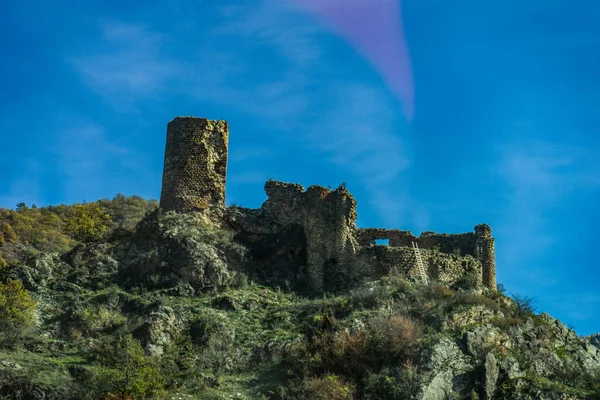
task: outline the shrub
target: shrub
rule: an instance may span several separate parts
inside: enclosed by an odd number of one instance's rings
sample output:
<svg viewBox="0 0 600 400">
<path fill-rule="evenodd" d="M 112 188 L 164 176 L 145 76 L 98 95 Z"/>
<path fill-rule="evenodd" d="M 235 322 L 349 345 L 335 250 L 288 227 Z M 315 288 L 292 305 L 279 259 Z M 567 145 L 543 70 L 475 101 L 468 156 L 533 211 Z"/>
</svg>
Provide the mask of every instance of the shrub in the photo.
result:
<svg viewBox="0 0 600 400">
<path fill-rule="evenodd" d="M 430 297 L 438 300 L 445 299 L 452 297 L 455 293 L 455 291 L 445 286 L 440 284 L 441 285 L 436 285 L 429 287 L 428 293 Z"/>
<path fill-rule="evenodd" d="M 5 283 L 0 282 L 0 343 L 6 345 L 12 345 L 21 337 L 25 329 L 33 324 L 34 320 L 34 315 L 35 303 L 31 298 L 28 291 L 24 288 L 21 280 L 9 280 Z"/>
<path fill-rule="evenodd" d="M 479 286 L 480 280 L 479 276 L 475 273 L 471 272 L 461 276 L 454 284 L 453 286 L 458 289 L 467 289 L 465 290 L 477 288 Z"/>
<path fill-rule="evenodd" d="M 0 225 L 0 245 L 2 245 L 4 241 L 5 242 L 13 242 L 17 240 L 17 236 L 14 230 L 11 225 L 7 222 L 1 222 Z"/>
<path fill-rule="evenodd" d="M 525 320 L 527 317 L 535 315 L 535 308 L 534 304 L 535 302 L 535 298 L 533 298 L 522 296 L 516 294 L 512 294 L 511 297 L 514 303 L 514 307 L 513 311 L 515 317 Z"/>
<path fill-rule="evenodd" d="M 325 357 L 325 361 L 329 360 L 330 364 L 328 367 L 334 370 L 337 370 L 351 376 L 359 376 L 362 372 L 371 362 L 371 355 L 368 346 L 368 339 L 366 333 L 362 331 L 357 331 L 350 333 L 344 331 L 338 333 L 333 336 L 331 341 L 328 345 L 330 352 L 329 357 Z"/>
<path fill-rule="evenodd" d="M 402 367 L 396 368 L 383 368 L 380 372 L 369 374 L 365 380 L 364 385 L 364 394 L 363 396 L 365 400 L 392 399 L 397 400 L 415 398 L 420 388 L 420 381 L 416 366 L 409 362 L 405 362 Z"/>
<path fill-rule="evenodd" d="M 92 385 L 99 397 L 117 400 L 138 399 L 154 396 L 164 393 L 165 380 L 160 371 L 160 365 L 157 358 L 146 356 L 140 343 L 128 335 L 120 337 L 116 342 L 105 342 L 97 347 L 98 369 Z"/>
<path fill-rule="evenodd" d="M 77 240 L 84 242 L 89 242 L 99 239 L 107 230 L 111 223 L 111 218 L 109 214 L 102 210 L 98 203 L 91 203 L 87 204 L 76 204 L 66 212 L 65 231 L 71 236 Z"/>
<path fill-rule="evenodd" d="M 417 354 L 417 344 L 422 335 L 422 330 L 419 324 L 409 317 L 401 315 L 379 315 L 374 317 L 369 321 L 365 330 L 358 330 L 353 332 L 345 331 L 324 334 L 313 338 L 313 350 L 319 371 L 329 371 L 347 376 L 354 379 L 361 379 L 369 369 L 378 369 L 385 365 L 393 365 L 403 361 L 414 359 Z"/>
<path fill-rule="evenodd" d="M 461 293 L 457 295 L 456 300 L 456 304 L 475 305 L 481 305 L 493 311 L 498 311 L 499 307 L 498 303 L 494 300 L 486 296 L 468 293 Z"/>
<path fill-rule="evenodd" d="M 73 328 L 75 331 L 79 331 L 83 334 L 87 335 L 118 327 L 124 324 L 127 319 L 118 310 L 110 310 L 109 308 L 101 306 L 90 306 L 88 307 L 78 309 L 73 313 L 72 318 L 75 325 Z"/>
<path fill-rule="evenodd" d="M 402 315 L 396 315 L 390 316 L 380 315 L 369 321 L 369 334 L 372 345 L 372 350 L 383 358 L 388 358 L 392 362 L 399 359 L 406 359 L 414 357 L 416 353 L 417 344 L 422 336 L 422 328 L 416 321 L 409 317 Z"/>
<path fill-rule="evenodd" d="M 346 382 L 341 378 L 336 375 L 329 374 L 322 377 L 309 378 L 305 383 L 305 397 L 303 398 L 318 400 L 352 400 L 354 397 L 355 389 L 354 385 Z"/>
<path fill-rule="evenodd" d="M 501 329 L 507 329 L 511 327 L 512 326 L 516 326 L 522 323 L 523 321 L 519 318 L 507 316 L 506 317 L 496 318 L 491 319 L 490 322 L 493 325 Z"/>
</svg>

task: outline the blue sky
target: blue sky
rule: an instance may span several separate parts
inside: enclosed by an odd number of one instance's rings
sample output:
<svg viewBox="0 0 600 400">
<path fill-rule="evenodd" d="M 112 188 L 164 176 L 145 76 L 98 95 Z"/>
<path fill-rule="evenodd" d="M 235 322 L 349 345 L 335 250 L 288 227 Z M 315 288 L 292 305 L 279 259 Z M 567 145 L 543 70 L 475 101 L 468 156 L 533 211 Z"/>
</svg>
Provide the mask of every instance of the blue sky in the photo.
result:
<svg viewBox="0 0 600 400">
<path fill-rule="evenodd" d="M 269 179 L 336 187 L 344 181 L 358 200 L 358 226 L 458 233 L 472 230 L 475 223 L 489 223 L 496 238 L 498 280 L 511 292 L 536 297 L 539 308 L 575 327 L 580 335 L 600 331 L 599 266 L 596 259 L 600 185 L 600 73 L 600 3 L 593 1 L 493 1 L 405 0 L 402 5 L 403 23 L 414 76 L 414 118 L 409 122 L 403 112 L 404 103 L 362 50 L 310 13 L 274 0 L 172 2 L 168 1 L 131 2 L 6 1 L 0 19 L 0 130 L 3 134 L 0 149 L 0 206 L 13 208 L 20 201 L 42 205 L 90 201 L 123 193 L 158 198 L 160 191 L 166 124 L 179 114 L 228 120 L 231 129 L 227 201 L 258 208 L 265 199 L 263 184 Z M 335 0 L 350 8 L 362 0 Z"/>
</svg>

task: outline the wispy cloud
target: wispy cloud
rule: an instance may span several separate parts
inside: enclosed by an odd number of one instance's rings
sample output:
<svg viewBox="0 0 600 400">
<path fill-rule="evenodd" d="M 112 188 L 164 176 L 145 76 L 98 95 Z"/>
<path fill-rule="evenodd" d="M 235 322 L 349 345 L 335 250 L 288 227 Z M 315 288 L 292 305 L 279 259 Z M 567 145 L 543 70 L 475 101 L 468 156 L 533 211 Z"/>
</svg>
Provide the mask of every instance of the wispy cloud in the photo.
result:
<svg viewBox="0 0 600 400">
<path fill-rule="evenodd" d="M 102 23 L 101 28 L 108 51 L 101 47 L 96 53 L 74 59 L 73 64 L 95 91 L 120 101 L 120 96 L 142 99 L 159 92 L 191 97 L 201 102 L 221 105 L 263 120 L 281 132 L 275 139 L 288 146 L 304 146 L 306 151 L 318 152 L 348 171 L 348 181 L 354 180 L 369 192 L 371 203 L 390 223 L 415 214 L 406 212 L 412 202 L 393 202 L 397 187 L 393 186 L 396 179 L 409 168 L 410 162 L 402 136 L 408 130 L 406 126 L 398 128 L 400 109 L 383 85 L 342 79 L 336 72 L 336 60 L 328 57 L 322 42 L 330 34 L 320 25 L 300 16 L 297 10 L 282 2 L 271 0 L 258 0 L 247 5 L 222 5 L 215 10 L 215 18 L 202 26 L 202 33 L 195 42 L 197 46 L 188 48 L 185 57 L 177 56 L 177 51 L 171 51 L 169 58 L 162 50 L 165 43 L 177 43 L 177 38 L 154 32 L 141 26 L 118 23 Z M 230 182 L 246 182 L 259 178 L 259 173 L 230 176 Z M 327 109 L 314 110 L 315 104 L 328 104 Z M 235 51 L 221 44 L 236 42 Z M 264 59 L 279 60 L 273 64 L 265 64 Z M 230 162 L 236 162 L 236 154 L 232 153 Z M 254 164 L 252 171 L 263 170 Z M 421 212 L 420 222 L 427 220 Z M 190 18 L 188 13 L 177 18 Z"/>
<path fill-rule="evenodd" d="M 95 51 L 79 55 L 73 55 L 69 60 L 75 69 L 89 86 L 98 93 L 109 97 L 111 101 L 131 101 L 140 97 L 155 96 L 160 90 L 165 90 L 167 83 L 180 73 L 178 65 L 175 61 L 164 56 L 162 52 L 163 47 L 166 43 L 166 37 L 143 26 L 123 23 L 102 21 L 99 25 L 102 38 L 96 45 Z"/>
<path fill-rule="evenodd" d="M 295 10 L 273 1 L 262 1 L 251 6 L 228 7 L 224 9 L 231 22 L 216 29 L 214 35 L 223 35 L 245 44 L 244 51 L 254 55 L 256 51 L 266 51 L 285 60 L 284 69 L 268 75 L 257 74 L 253 78 L 253 89 L 237 88 L 227 84 L 212 88 L 210 82 L 202 81 L 203 90 L 197 93 L 202 96 L 274 121 L 286 120 L 279 128 L 307 149 L 323 154 L 336 164 L 348 171 L 349 180 L 354 179 L 370 193 L 372 206 L 391 223 L 406 219 L 411 202 L 394 202 L 394 181 L 409 168 L 410 164 L 403 137 L 408 131 L 407 125 L 398 130 L 398 110 L 383 88 L 363 81 L 347 81 L 339 79 L 318 80 L 322 76 L 335 76 L 334 69 L 335 61 L 328 58 L 321 44 L 325 32 L 318 25 L 299 21 Z M 311 108 L 317 103 L 330 105 L 327 109 L 319 109 L 319 118 L 312 117 Z M 248 63 L 244 68 L 252 72 L 266 68 L 259 61 L 255 64 Z M 420 211 L 419 221 L 422 225 L 428 218 Z M 216 79 L 223 84 L 225 79 Z"/>
<path fill-rule="evenodd" d="M 112 187 L 118 187 L 119 180 L 127 176 L 135 176 L 135 170 L 141 167 L 136 155 L 126 148 L 111 141 L 102 127 L 96 124 L 87 121 L 75 120 L 68 123 L 66 128 L 57 131 L 56 142 L 54 152 L 56 156 L 58 172 L 63 175 L 63 187 L 64 197 L 73 202 L 79 202 L 99 198 L 104 194 L 106 181 L 110 181 Z M 86 194 L 92 198 L 82 198 L 83 194 Z M 118 170 L 117 174 L 111 171 Z"/>
<path fill-rule="evenodd" d="M 503 254 L 509 264 L 522 258 L 533 248 L 538 252 L 542 252 L 557 241 L 565 239 L 557 232 L 551 233 L 547 226 L 553 208 L 562 203 L 570 194 L 600 189 L 600 161 L 596 158 L 597 150 L 568 144 L 547 142 L 535 139 L 522 139 L 499 148 L 500 156 L 496 174 L 504 179 L 508 188 L 507 209 L 499 228 L 505 235 L 504 244 L 505 250 Z M 531 268 L 530 273 L 534 275 L 538 272 Z M 549 284 L 555 282 L 549 277 Z M 527 243 L 527 247 L 523 247 L 522 243 Z"/>
</svg>

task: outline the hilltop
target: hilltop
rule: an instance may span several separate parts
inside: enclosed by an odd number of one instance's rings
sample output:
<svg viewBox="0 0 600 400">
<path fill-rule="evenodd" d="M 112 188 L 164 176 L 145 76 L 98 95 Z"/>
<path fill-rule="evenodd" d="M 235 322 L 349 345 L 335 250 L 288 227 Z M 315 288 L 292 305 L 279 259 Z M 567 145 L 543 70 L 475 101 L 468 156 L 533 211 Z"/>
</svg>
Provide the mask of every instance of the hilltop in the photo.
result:
<svg viewBox="0 0 600 400">
<path fill-rule="evenodd" d="M 492 291 L 479 283 L 474 275 L 448 285 L 433 281 L 426 285 L 404 273 L 393 271 L 377 279 L 356 283 L 353 287 L 315 296 L 303 292 L 302 286 L 286 287 L 281 271 L 260 268 L 261 259 L 256 259 L 256 268 L 243 271 L 249 252 L 235 239 L 234 232 L 215 227 L 196 215 L 159 211 L 148 201 L 148 213 L 132 228 L 107 223 L 110 229 L 97 239 L 83 243 L 68 236 L 59 223 L 57 230 L 74 247 L 59 253 L 44 241 L 26 244 L 17 237 L 6 241 L 0 249 L 14 255 L 2 271 L 2 282 L 23 281 L 22 296 L 28 295 L 35 303 L 30 323 L 7 324 L 7 313 L 1 313 L 3 338 L 0 354 L 0 392 L 5 399 L 193 398 L 198 399 L 411 399 L 479 398 L 520 399 L 570 399 L 597 398 L 600 353 L 591 343 L 548 315 L 535 313 L 528 298 L 507 298 L 502 290 Z M 54 215 L 65 224 L 52 209 L 40 208 L 39 215 Z M 30 308 L 25 300 L 15 303 L 26 314 Z M 26 216 L 32 208 L 6 212 Z M 0 291 L 5 298 L 9 291 L 4 283 Z M 62 250 L 65 240 L 59 240 L 56 249 Z M 44 252 L 34 248 L 44 243 Z"/>
<path fill-rule="evenodd" d="M 0 398 L 5 399 L 347 399 L 600 399 L 600 354 L 595 337 L 583 338 L 548 314 L 536 312 L 531 298 L 510 295 L 496 281 L 494 239 L 489 225 L 475 224 L 472 232 L 453 234 L 426 232 L 417 237 L 407 230 L 356 227 L 356 201 L 344 185 L 334 190 L 269 180 L 264 186 L 268 198 L 258 210 L 225 204 L 228 127 L 227 122 L 180 116 L 168 124 L 161 203 L 132 196 L 75 205 L 37 208 L 19 204 L 15 210 L 0 209 Z M 376 239 L 388 239 L 387 245 L 376 244 Z"/>
</svg>

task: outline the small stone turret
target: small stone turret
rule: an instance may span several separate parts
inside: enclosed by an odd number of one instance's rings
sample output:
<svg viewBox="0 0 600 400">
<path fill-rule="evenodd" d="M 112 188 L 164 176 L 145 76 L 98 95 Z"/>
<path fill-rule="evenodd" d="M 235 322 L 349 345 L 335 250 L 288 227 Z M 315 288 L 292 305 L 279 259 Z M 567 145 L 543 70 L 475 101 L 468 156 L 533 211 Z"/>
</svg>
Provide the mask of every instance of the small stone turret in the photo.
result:
<svg viewBox="0 0 600 400">
<path fill-rule="evenodd" d="M 218 121 L 192 117 L 177 117 L 168 124 L 164 164 L 163 181 L 160 205 L 163 210 L 167 211 L 174 210 L 180 212 L 200 212 L 210 219 L 216 221 L 220 219 L 225 209 L 225 192 L 229 131 L 227 122 L 222 120 Z"/>
</svg>

